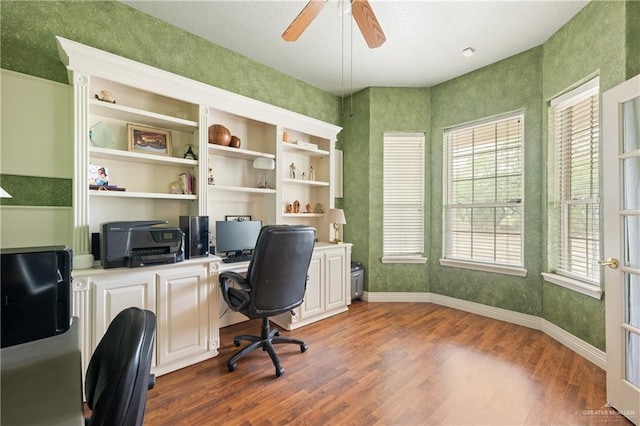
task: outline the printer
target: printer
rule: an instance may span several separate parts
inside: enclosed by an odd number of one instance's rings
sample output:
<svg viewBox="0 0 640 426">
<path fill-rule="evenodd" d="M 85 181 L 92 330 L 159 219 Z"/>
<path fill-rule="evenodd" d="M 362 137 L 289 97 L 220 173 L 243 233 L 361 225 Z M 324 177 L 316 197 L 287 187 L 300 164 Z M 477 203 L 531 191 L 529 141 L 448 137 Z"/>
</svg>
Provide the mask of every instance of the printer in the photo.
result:
<svg viewBox="0 0 640 426">
<path fill-rule="evenodd" d="M 166 221 L 126 221 L 124 222 L 113 222 L 103 223 L 100 228 L 101 260 L 103 268 L 128 267 L 136 267 L 159 264 L 168 264 L 184 261 L 184 233 L 177 227 L 165 227 Z"/>
</svg>

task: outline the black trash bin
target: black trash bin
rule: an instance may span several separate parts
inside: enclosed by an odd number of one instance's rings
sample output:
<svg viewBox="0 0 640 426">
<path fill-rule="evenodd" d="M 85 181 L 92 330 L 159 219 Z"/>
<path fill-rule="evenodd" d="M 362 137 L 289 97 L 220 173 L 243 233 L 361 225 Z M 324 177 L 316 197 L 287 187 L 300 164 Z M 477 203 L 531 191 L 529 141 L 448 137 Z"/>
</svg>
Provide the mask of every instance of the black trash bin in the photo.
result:
<svg viewBox="0 0 640 426">
<path fill-rule="evenodd" d="M 362 264 L 358 262 L 351 262 L 351 300 L 361 300 L 363 292 L 364 286 L 365 272 Z"/>
</svg>

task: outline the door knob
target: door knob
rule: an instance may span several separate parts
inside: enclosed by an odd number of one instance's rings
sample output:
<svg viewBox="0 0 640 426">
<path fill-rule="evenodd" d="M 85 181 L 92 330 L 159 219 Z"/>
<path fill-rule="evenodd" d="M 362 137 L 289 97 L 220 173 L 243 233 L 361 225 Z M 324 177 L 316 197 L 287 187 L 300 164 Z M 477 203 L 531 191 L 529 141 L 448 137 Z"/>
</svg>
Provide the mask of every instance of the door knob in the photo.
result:
<svg viewBox="0 0 640 426">
<path fill-rule="evenodd" d="M 617 269 L 619 265 L 619 261 L 615 258 L 610 258 L 606 260 L 602 260 L 598 261 L 598 264 L 602 266 L 607 266 L 611 268 L 612 269 Z"/>
</svg>

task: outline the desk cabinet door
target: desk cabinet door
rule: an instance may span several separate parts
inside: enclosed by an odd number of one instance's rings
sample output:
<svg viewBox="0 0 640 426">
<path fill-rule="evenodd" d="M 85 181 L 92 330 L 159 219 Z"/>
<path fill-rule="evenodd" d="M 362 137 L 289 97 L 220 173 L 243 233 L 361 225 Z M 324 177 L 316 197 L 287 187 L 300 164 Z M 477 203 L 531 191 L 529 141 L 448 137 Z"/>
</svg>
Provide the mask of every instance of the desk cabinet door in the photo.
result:
<svg viewBox="0 0 640 426">
<path fill-rule="evenodd" d="M 147 273 L 131 273 L 111 275 L 107 278 L 95 278 L 91 280 L 95 293 L 95 306 L 94 329 L 92 346 L 94 350 L 106 331 L 113 318 L 124 309 L 134 306 L 156 312 L 155 274 L 146 272 Z"/>
<path fill-rule="evenodd" d="M 336 250 L 325 253 L 326 282 L 325 285 L 327 293 L 326 296 L 326 311 L 343 308 L 347 305 L 346 301 L 345 268 L 346 270 L 345 255 L 344 250 Z"/>
<path fill-rule="evenodd" d="M 158 367 L 195 355 L 205 353 L 208 348 L 208 313 L 207 284 L 208 270 L 206 264 L 173 269 L 169 272 L 158 273 L 158 284 L 157 288 L 158 302 L 157 362 Z"/>
<path fill-rule="evenodd" d="M 324 299 L 324 263 L 323 254 L 314 251 L 310 264 L 308 272 L 308 279 L 303 303 L 300 307 L 300 319 L 305 319 L 324 312 L 325 308 Z"/>
</svg>

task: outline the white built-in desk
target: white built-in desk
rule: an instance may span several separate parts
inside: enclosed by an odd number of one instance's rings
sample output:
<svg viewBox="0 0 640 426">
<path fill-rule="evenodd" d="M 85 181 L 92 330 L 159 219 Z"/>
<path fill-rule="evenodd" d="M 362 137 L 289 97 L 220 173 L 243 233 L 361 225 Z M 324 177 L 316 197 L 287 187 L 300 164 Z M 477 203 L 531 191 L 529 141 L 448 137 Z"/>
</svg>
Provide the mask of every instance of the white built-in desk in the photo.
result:
<svg viewBox="0 0 640 426">
<path fill-rule="evenodd" d="M 70 329 L 63 334 L 5 348 L 0 351 L 1 363 L 1 424 L 9 426 L 20 425 L 36 426 L 41 425 L 58 425 L 63 426 L 84 425 L 81 368 L 81 357 L 77 318 L 74 318 Z"/>
<path fill-rule="evenodd" d="M 207 256 L 173 264 L 128 268 L 105 269 L 98 267 L 86 270 L 73 270 L 73 315 L 79 317 L 80 338 L 85 371 L 91 355 L 115 315 L 130 305 L 153 311 L 157 317 L 157 331 L 152 373 L 158 376 L 219 355 L 219 328 L 248 319 L 244 315 L 228 310 L 219 290 L 218 275 L 221 271 L 246 272 L 250 262 L 224 263 L 219 256 Z M 294 329 L 345 311 L 350 303 L 350 274 L 351 244 L 345 243 L 337 244 L 317 243 L 311 261 L 304 303 L 294 310 L 295 315 L 288 313 L 272 318 L 273 322 L 288 330 Z"/>
</svg>

